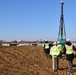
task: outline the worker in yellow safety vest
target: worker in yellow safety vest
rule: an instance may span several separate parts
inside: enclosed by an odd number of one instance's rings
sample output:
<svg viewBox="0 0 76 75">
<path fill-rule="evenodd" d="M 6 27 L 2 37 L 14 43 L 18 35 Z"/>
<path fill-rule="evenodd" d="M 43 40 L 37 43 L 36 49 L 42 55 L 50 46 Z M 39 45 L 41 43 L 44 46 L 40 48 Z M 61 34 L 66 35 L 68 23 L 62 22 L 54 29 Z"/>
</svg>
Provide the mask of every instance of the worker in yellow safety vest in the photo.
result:
<svg viewBox="0 0 76 75">
<path fill-rule="evenodd" d="M 59 49 L 60 53 L 59 57 L 62 58 L 62 56 L 63 46 L 61 45 L 59 41 L 57 43 L 58 51 Z"/>
<path fill-rule="evenodd" d="M 48 59 L 50 49 L 50 45 L 48 41 L 49 40 L 45 40 L 45 43 L 43 45 L 45 54 Z"/>
<path fill-rule="evenodd" d="M 74 56 L 74 51 L 76 51 L 76 49 L 74 45 L 73 46 L 69 39 L 66 40 L 65 49 L 66 59 L 68 62 L 68 72 L 72 72 L 72 68 Z"/>
<path fill-rule="evenodd" d="M 58 63 L 59 65 L 58 57 L 60 54 L 60 49 L 59 51 L 57 45 L 56 47 L 57 43 L 55 42 L 54 42 L 52 47 L 50 49 L 50 54 L 52 57 L 52 67 L 53 71 L 57 71 L 58 69 Z"/>
</svg>

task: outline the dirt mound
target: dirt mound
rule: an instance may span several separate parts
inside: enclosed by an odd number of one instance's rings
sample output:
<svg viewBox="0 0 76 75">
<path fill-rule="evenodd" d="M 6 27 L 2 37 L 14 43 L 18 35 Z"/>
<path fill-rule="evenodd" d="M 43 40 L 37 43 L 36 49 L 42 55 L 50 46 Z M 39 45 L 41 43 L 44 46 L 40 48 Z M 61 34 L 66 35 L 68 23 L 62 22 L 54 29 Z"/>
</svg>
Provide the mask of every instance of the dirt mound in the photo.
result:
<svg viewBox="0 0 76 75">
<path fill-rule="evenodd" d="M 50 56 L 48 59 L 46 58 L 44 53 L 43 51 L 43 47 L 39 46 L 23 46 L 21 47 L 16 46 L 12 47 L 0 47 L 0 75 L 76 75 L 76 64 L 75 66 L 76 62 L 76 58 L 75 57 L 74 62 L 73 73 L 68 73 L 67 70 L 67 64 L 66 60 L 59 60 L 60 64 L 59 65 L 60 70 L 56 71 L 58 72 L 53 72 L 51 68 L 52 68 L 52 66 L 51 61 L 52 63 Z"/>
</svg>

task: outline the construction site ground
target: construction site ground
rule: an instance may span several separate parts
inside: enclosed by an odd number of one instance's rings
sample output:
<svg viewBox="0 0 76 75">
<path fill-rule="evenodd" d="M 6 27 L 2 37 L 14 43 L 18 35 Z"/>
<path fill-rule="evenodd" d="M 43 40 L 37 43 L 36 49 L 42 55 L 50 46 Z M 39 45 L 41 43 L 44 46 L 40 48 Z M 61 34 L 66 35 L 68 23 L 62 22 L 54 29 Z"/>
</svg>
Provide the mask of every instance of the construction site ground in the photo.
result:
<svg viewBox="0 0 76 75">
<path fill-rule="evenodd" d="M 59 68 L 60 68 L 57 72 L 53 72 L 52 69 L 52 61 L 49 55 L 49 58 L 46 58 L 45 54 L 43 50 L 43 47 L 41 46 L 15 46 L 3 47 L 4 46 L 0 47 L 0 75 L 76 75 L 76 57 L 73 62 L 73 67 L 72 69 L 73 73 L 67 72 L 68 67 L 67 62 L 65 58 L 64 59 L 60 59 L 59 62 Z"/>
</svg>

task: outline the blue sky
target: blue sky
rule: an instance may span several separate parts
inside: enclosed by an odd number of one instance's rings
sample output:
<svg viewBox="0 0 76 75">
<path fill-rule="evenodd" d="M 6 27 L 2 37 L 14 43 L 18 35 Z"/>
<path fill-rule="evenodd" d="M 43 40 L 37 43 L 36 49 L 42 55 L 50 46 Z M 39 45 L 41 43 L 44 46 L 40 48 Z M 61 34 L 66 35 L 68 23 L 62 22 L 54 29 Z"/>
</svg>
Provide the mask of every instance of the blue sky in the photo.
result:
<svg viewBox="0 0 76 75">
<path fill-rule="evenodd" d="M 41 40 L 39 39 L 43 40 L 45 39 L 52 40 L 57 40 L 59 28 L 60 22 L 60 16 L 61 12 L 60 8 L 61 6 L 60 4 L 61 0 L 0 0 L 0 40 L 4 40 L 8 41 L 15 40 Z M 66 30 L 66 34 L 67 38 L 71 39 L 69 40 L 75 40 L 76 42 L 76 34 L 75 36 L 76 30 L 76 0 L 63 0 L 64 4 L 64 18 Z"/>
</svg>

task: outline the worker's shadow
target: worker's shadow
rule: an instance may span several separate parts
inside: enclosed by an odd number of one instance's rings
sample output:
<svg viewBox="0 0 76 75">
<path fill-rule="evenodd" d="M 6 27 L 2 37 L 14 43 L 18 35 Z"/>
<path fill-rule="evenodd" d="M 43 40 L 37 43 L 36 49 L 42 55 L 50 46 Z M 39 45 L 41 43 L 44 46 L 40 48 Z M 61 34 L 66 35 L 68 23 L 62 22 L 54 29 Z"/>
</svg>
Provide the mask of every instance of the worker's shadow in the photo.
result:
<svg viewBox="0 0 76 75">
<path fill-rule="evenodd" d="M 76 67 L 76 64 L 73 64 L 73 67 Z"/>
<path fill-rule="evenodd" d="M 59 68 L 59 70 L 63 70 L 67 69 L 67 67 L 65 68 Z"/>
<path fill-rule="evenodd" d="M 72 71 L 75 72 L 76 72 L 76 64 L 73 64 L 73 68 Z"/>
</svg>

